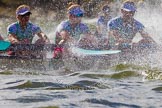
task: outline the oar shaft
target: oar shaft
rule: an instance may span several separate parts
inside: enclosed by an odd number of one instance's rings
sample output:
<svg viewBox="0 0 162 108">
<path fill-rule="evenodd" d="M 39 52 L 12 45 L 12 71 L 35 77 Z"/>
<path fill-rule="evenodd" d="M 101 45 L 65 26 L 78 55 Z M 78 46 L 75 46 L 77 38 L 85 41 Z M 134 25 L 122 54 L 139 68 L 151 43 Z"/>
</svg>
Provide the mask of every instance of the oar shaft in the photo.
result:
<svg viewBox="0 0 162 108">
<path fill-rule="evenodd" d="M 12 44 L 9 49 L 13 51 L 19 51 L 23 50 L 36 51 L 50 50 L 52 50 L 57 46 L 54 44 Z"/>
</svg>

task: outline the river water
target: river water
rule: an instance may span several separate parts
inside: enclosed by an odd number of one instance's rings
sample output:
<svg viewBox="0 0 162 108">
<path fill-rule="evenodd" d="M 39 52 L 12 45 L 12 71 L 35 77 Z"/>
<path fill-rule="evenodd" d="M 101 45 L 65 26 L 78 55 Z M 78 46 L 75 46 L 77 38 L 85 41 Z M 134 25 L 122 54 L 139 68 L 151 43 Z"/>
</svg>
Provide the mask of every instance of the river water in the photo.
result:
<svg viewBox="0 0 162 108">
<path fill-rule="evenodd" d="M 162 107 L 161 98 L 162 100 L 161 90 L 162 92 L 161 77 L 161 70 L 158 64 L 154 65 L 153 62 L 146 62 L 150 60 L 142 58 L 136 59 L 131 61 L 117 62 L 118 56 L 115 56 L 117 60 L 112 59 L 107 56 L 101 57 L 96 56 L 88 60 L 88 57 L 84 57 L 77 61 L 73 59 L 64 60 L 64 65 L 58 64 L 58 60 L 39 61 L 19 60 L 1 60 L 0 83 L 0 104 L 1 108 L 53 108 L 92 108 L 96 107 L 109 108 L 155 108 Z M 151 61 L 153 56 L 154 55 L 150 55 Z"/>
<path fill-rule="evenodd" d="M 161 57 L 161 52 L 156 51 L 156 53 L 149 54 L 138 56 L 132 55 L 128 55 L 135 58 L 128 60 L 130 59 L 119 61 L 119 56 L 111 57 L 110 56 L 86 58 L 72 59 L 67 59 L 62 62 L 58 62 L 58 60 L 49 60 L 43 61 L 31 60 L 33 61 L 25 60 L 3 60 L 5 59 L 0 60 L 1 67 L 0 68 L 0 107 L 3 108 L 99 108 L 158 108 L 162 107 L 162 102 L 161 104 L 162 96 L 162 87 L 161 78 L 162 73 L 161 64 L 162 66 Z M 145 9 L 140 11 L 138 9 L 137 19 L 144 23 L 148 29 L 148 31 L 157 42 L 160 42 L 161 26 L 161 15 L 153 10 L 153 12 L 145 12 Z M 48 21 L 43 21 L 38 18 L 36 23 L 40 25 L 47 25 L 43 27 L 43 31 L 47 32 L 51 40 L 53 40 L 53 35 L 56 23 Z M 1 29 L 0 27 L 1 33 L 5 38 L 7 24 L 13 23 L 13 19 L 5 19 L 5 18 L 0 21 Z M 86 23 L 93 21 L 92 19 L 90 20 L 86 20 Z M 144 18 L 148 18 L 147 20 Z"/>
</svg>

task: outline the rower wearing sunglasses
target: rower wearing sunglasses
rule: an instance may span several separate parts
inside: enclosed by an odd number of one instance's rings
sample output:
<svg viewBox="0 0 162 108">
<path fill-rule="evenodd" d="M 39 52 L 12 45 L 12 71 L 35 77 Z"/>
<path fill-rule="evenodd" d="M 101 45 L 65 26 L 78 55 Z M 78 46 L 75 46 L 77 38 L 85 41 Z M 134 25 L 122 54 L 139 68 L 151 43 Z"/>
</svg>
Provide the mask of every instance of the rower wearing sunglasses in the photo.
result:
<svg viewBox="0 0 162 108">
<path fill-rule="evenodd" d="M 132 45 L 130 44 L 146 43 L 150 44 L 151 43 L 156 43 L 149 35 L 146 31 L 144 25 L 140 22 L 135 19 L 134 16 L 136 12 L 136 7 L 135 3 L 130 1 L 125 1 L 127 2 L 124 2 L 121 8 L 121 13 L 122 15 L 118 17 L 111 19 L 108 23 L 108 36 L 110 36 L 114 37 L 115 45 L 123 46 Z M 137 43 L 133 43 L 132 41 L 136 35 L 138 33 L 142 36 L 142 40 L 141 40 Z"/>
<path fill-rule="evenodd" d="M 23 45 L 27 44 L 31 44 L 33 39 L 36 34 L 40 39 L 38 39 L 35 43 L 35 44 L 39 44 L 44 45 L 42 44 L 50 43 L 50 41 L 47 36 L 43 33 L 39 26 L 36 25 L 31 22 L 30 22 L 29 18 L 30 20 L 30 15 L 32 14 L 30 10 L 30 7 L 26 5 L 20 5 L 16 10 L 16 14 L 17 22 L 15 22 L 9 25 L 7 29 L 8 36 L 8 40 L 12 43 L 10 44 L 25 44 Z M 13 51 L 9 50 L 8 53 L 10 55 L 28 55 L 32 53 L 32 50 L 31 52 L 29 51 Z"/>
<path fill-rule="evenodd" d="M 16 43 L 25 44 L 31 44 L 33 39 L 35 35 L 38 35 L 39 39 L 40 38 L 38 43 L 48 43 L 50 42 L 48 38 L 37 25 L 34 24 L 29 21 L 30 17 L 31 13 L 32 14 L 30 10 L 30 7 L 26 5 L 20 5 L 16 10 L 16 14 L 17 22 L 15 22 L 9 25 L 7 29 L 8 34 L 8 38 L 9 40 L 12 44 Z"/>
<path fill-rule="evenodd" d="M 55 39 L 55 43 L 60 46 L 60 45 L 65 47 L 67 48 L 71 46 L 72 44 L 75 45 L 73 44 L 78 44 L 78 41 L 80 45 L 85 45 L 91 43 L 91 42 L 89 41 L 93 39 L 89 39 L 92 37 L 88 27 L 87 25 L 81 22 L 81 20 L 83 16 L 84 12 L 81 8 L 80 5 L 72 3 L 71 2 L 67 11 L 68 16 L 68 20 L 62 21 L 57 27 L 55 32 L 56 34 Z M 54 52 L 54 57 L 60 54 L 56 54 L 62 52 L 62 49 L 56 48 Z"/>
</svg>

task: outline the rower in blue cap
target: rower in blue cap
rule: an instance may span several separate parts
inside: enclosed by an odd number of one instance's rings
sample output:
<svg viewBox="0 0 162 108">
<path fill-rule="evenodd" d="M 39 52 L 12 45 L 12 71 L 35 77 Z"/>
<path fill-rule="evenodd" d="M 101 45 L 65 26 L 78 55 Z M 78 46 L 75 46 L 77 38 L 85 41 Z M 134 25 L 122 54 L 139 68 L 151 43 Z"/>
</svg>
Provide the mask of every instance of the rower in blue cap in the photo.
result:
<svg viewBox="0 0 162 108">
<path fill-rule="evenodd" d="M 30 21 L 30 15 L 32 14 L 30 10 L 30 7 L 27 5 L 20 5 L 16 10 L 16 14 L 17 22 L 15 22 L 11 24 L 7 27 L 7 31 L 8 39 L 11 43 L 12 44 L 32 44 L 33 39 L 36 35 L 40 38 L 34 43 L 37 44 L 45 44 L 50 43 L 50 41 L 48 37 L 47 37 L 45 33 L 44 34 L 40 27 L 36 25 L 31 22 Z M 22 51 L 12 52 L 14 51 L 9 51 L 8 54 L 11 55 L 15 55 L 15 53 L 21 52 L 22 54 Z M 23 54 L 28 55 L 29 55 L 29 53 L 31 52 L 27 51 Z"/>
<path fill-rule="evenodd" d="M 9 25 L 7 28 L 8 37 L 9 41 L 13 44 L 17 43 L 22 44 L 31 44 L 34 37 L 36 35 L 40 38 L 38 43 L 42 42 L 43 44 L 46 43 L 50 43 L 50 40 L 48 38 L 42 31 L 38 26 L 30 22 L 30 15 L 32 14 L 30 10 L 30 7 L 27 5 L 20 5 L 16 10 L 16 14 L 17 22 L 15 22 Z"/>
<path fill-rule="evenodd" d="M 81 20 L 84 14 L 84 12 L 81 8 L 80 5 L 76 4 L 71 2 L 70 4 L 69 2 L 69 6 L 67 10 L 68 20 L 62 21 L 57 27 L 55 33 L 56 33 L 55 38 L 55 44 L 59 46 L 64 46 L 64 51 L 69 48 L 72 44 L 75 45 L 73 44 L 78 44 L 82 45 L 89 44 L 92 39 L 91 33 L 88 26 L 84 23 L 83 24 Z M 63 51 L 62 48 L 56 47 L 54 52 L 54 56 L 55 58 Z"/>
<path fill-rule="evenodd" d="M 96 25 L 96 29 L 95 36 L 96 36 L 98 41 L 98 45 L 99 49 L 104 49 L 108 48 L 108 42 L 109 44 L 107 34 L 108 33 L 107 29 L 107 25 L 108 21 L 112 18 L 111 15 L 111 11 L 110 6 L 106 4 L 106 5 L 103 6 L 101 10 L 101 12 L 102 14 L 98 17 Z"/>
<path fill-rule="evenodd" d="M 108 36 L 110 36 L 114 37 L 114 41 L 112 43 L 114 46 L 114 42 L 115 40 L 115 45 L 120 45 L 124 44 L 124 45 L 128 44 L 128 45 L 132 44 L 132 41 L 134 37 L 135 37 L 137 33 L 141 34 L 141 35 L 143 39 L 138 42 L 139 43 L 155 43 L 155 42 L 149 35 L 145 30 L 145 29 L 144 25 L 135 19 L 134 20 L 134 15 L 136 11 L 137 10 L 134 2 L 126 1 L 128 2 L 124 2 L 121 8 L 121 11 L 122 15 L 118 17 L 114 18 L 109 21 L 107 27 L 108 25 Z"/>
</svg>

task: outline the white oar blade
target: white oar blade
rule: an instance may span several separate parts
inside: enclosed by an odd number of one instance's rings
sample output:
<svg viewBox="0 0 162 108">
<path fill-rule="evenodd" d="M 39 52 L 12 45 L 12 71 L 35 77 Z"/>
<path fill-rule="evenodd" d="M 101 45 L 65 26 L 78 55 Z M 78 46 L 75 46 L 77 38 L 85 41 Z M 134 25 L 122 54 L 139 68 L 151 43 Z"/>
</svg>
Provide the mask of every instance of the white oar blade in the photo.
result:
<svg viewBox="0 0 162 108">
<path fill-rule="evenodd" d="M 121 50 L 90 50 L 76 47 L 74 47 L 71 49 L 72 53 L 79 55 L 103 55 L 116 54 L 121 52 Z"/>
<path fill-rule="evenodd" d="M 0 51 L 4 51 L 8 49 L 10 47 L 11 43 L 7 41 L 0 40 Z"/>
</svg>

